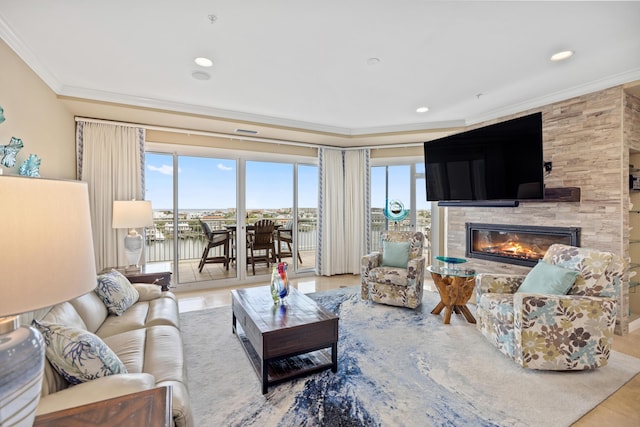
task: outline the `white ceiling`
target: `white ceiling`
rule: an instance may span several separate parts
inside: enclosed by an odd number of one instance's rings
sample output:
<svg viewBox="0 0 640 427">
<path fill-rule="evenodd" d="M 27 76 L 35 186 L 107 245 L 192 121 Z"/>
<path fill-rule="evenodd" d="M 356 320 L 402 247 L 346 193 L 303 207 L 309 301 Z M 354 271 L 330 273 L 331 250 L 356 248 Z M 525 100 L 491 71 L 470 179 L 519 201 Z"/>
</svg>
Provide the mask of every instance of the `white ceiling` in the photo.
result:
<svg viewBox="0 0 640 427">
<path fill-rule="evenodd" d="M 0 37 L 59 95 L 242 121 L 242 127 L 273 125 L 349 138 L 361 135 L 444 129 L 480 122 L 619 84 L 640 80 L 640 2 L 514 2 L 394 0 L 290 0 L 162 1 L 0 0 Z M 568 48 L 576 52 L 571 59 L 556 64 L 548 60 L 552 53 Z M 194 57 L 210 57 L 215 65 L 207 69 L 194 65 Z M 194 70 L 210 73 L 210 80 L 193 79 Z M 420 114 L 415 111 L 419 106 L 429 106 L 430 112 Z M 379 58 L 378 64 L 369 65 L 369 58 Z"/>
</svg>

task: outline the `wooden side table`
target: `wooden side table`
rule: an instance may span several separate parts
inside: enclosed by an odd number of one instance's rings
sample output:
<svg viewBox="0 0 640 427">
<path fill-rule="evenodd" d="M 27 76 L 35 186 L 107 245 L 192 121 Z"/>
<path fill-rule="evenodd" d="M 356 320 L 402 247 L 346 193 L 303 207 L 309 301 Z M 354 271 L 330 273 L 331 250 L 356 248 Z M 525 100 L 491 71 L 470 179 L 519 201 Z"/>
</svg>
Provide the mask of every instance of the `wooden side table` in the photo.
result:
<svg viewBox="0 0 640 427">
<path fill-rule="evenodd" d="M 466 305 L 474 291 L 476 274 L 474 270 L 445 268 L 433 266 L 429 266 L 428 269 L 437 288 L 440 295 L 441 300 L 435 308 L 430 313 L 438 315 L 445 308 L 444 324 L 449 324 L 452 310 L 457 314 L 463 314 L 468 323 L 477 323 L 473 315 Z"/>
<path fill-rule="evenodd" d="M 172 391 L 170 387 L 164 386 L 118 397 L 41 415 L 36 416 L 33 427 L 109 427 L 113 426 L 124 427 L 157 426 L 171 426 L 172 416 Z"/>
<path fill-rule="evenodd" d="M 169 263 L 152 263 L 143 265 L 139 271 L 127 271 L 125 267 L 112 267 L 106 268 L 98 274 L 102 274 L 115 269 L 120 272 L 133 283 L 143 283 L 156 284 L 161 286 L 162 291 L 168 291 L 171 286 L 171 278 L 172 274 Z"/>
</svg>

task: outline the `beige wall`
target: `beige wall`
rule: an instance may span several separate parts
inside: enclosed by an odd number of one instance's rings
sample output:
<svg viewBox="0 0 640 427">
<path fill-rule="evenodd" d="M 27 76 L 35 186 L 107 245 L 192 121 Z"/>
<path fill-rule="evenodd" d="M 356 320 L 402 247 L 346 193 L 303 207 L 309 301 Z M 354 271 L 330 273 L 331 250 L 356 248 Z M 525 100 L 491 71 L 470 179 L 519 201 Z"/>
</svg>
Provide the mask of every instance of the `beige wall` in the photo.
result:
<svg viewBox="0 0 640 427">
<path fill-rule="evenodd" d="M 0 144 L 7 145 L 12 137 L 22 138 L 25 147 L 18 153 L 16 167 L 9 169 L 4 167 L 4 173 L 17 174 L 19 165 L 31 154 L 37 154 L 41 159 L 40 175 L 47 178 L 75 179 L 75 126 L 74 117 L 58 99 L 55 94 L 4 42 L 0 41 L 0 63 L 2 67 L 0 82 L 0 104 L 4 109 L 6 120 L 0 126 Z"/>
</svg>

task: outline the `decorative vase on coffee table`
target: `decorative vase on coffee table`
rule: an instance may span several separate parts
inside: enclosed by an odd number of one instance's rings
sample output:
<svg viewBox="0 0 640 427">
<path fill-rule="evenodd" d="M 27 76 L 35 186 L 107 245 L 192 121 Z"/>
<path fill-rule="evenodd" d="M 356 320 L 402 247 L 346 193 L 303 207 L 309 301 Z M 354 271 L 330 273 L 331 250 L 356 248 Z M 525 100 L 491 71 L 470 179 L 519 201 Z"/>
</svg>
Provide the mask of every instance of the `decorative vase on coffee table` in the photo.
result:
<svg viewBox="0 0 640 427">
<path fill-rule="evenodd" d="M 287 267 L 287 263 L 281 262 L 274 266 L 272 272 L 270 290 L 271 288 L 271 294 L 275 304 L 280 304 L 284 303 L 284 298 L 288 295 L 289 291 L 289 285 L 286 271 Z"/>
</svg>

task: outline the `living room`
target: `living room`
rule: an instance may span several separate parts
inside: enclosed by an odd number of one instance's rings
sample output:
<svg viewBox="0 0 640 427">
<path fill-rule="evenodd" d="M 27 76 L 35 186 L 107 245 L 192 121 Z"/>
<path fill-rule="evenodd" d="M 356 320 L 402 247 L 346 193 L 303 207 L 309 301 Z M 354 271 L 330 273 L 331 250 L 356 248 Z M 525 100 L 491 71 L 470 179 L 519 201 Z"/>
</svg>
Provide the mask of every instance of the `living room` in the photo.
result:
<svg viewBox="0 0 640 427">
<path fill-rule="evenodd" d="M 441 244 L 433 248 L 434 254 L 465 257 L 465 223 L 526 224 L 581 227 L 581 245 L 614 252 L 628 258 L 632 250 L 629 246 L 631 224 L 627 167 L 631 153 L 640 149 L 639 119 L 640 101 L 640 84 L 634 79 L 627 82 L 485 120 L 464 127 L 456 126 L 456 130 L 476 128 L 541 110 L 544 118 L 545 161 L 553 162 L 553 169 L 544 179 L 549 188 L 580 188 L 580 201 L 563 202 L 529 202 L 513 208 L 465 207 L 442 208 L 444 224 Z M 276 153 L 313 157 L 317 151 L 304 146 L 282 145 L 265 142 L 243 147 L 240 140 L 226 140 L 218 134 L 201 130 L 202 121 L 213 120 L 196 115 L 87 99 L 57 93 L 11 48 L 4 41 L 0 41 L 0 61 L 3 65 L 3 82 L 0 86 L 0 104 L 5 110 L 6 121 L 0 128 L 0 135 L 5 140 L 14 135 L 21 137 L 25 143 L 25 152 L 38 154 L 42 158 L 41 175 L 48 178 L 76 179 L 75 117 L 90 117 L 115 122 L 147 124 L 155 142 L 181 144 L 196 140 L 198 145 L 245 150 L 270 150 Z M 629 334 L 635 310 L 633 300 L 635 291 L 626 279 L 616 329 L 616 339 L 622 340 Z M 421 159 L 422 148 L 400 143 L 396 148 L 386 143 L 372 149 L 377 157 Z M 474 259 L 471 264 L 480 272 L 526 273 L 529 268 Z M 434 129 L 411 136 L 420 140 L 430 140 L 451 132 L 451 129 Z M 318 145 L 328 144 L 332 136 L 317 132 L 312 136 Z M 355 146 L 374 146 L 365 138 L 344 138 Z M 280 128 L 284 139 L 291 140 L 292 129 Z M 166 128 L 181 129 L 176 134 Z M 194 130 L 193 136 L 181 131 Z"/>
</svg>

